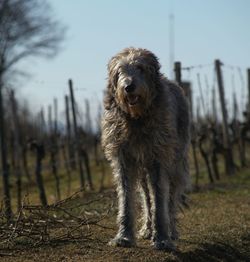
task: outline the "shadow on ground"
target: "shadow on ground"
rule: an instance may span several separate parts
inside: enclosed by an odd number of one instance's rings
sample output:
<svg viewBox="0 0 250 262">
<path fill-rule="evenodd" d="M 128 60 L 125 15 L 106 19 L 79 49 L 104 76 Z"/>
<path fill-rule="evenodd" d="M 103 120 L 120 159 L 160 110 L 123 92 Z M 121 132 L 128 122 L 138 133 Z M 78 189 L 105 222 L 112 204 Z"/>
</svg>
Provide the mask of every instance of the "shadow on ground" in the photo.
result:
<svg viewBox="0 0 250 262">
<path fill-rule="evenodd" d="M 233 261 L 231 262 L 240 261 L 250 261 L 250 234 L 248 233 L 242 237 L 241 242 L 240 240 L 241 245 L 240 247 L 234 245 L 221 242 L 209 243 L 199 243 L 198 247 L 192 250 L 182 252 L 178 250 L 175 254 L 175 260 L 168 259 L 165 261 L 190 261 L 194 262 L 211 261 Z M 249 250 L 247 251 L 241 251 L 244 250 Z"/>
</svg>

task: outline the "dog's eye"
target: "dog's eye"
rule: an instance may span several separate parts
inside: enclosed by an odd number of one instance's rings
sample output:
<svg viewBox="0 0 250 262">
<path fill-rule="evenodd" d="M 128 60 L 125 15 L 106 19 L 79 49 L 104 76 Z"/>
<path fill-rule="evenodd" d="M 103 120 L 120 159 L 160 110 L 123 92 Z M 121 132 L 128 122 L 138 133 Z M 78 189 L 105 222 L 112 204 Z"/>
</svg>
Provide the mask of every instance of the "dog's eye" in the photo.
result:
<svg viewBox="0 0 250 262">
<path fill-rule="evenodd" d="M 141 74 L 142 72 L 143 74 L 144 70 L 143 66 L 139 65 L 138 64 L 137 69 Z"/>
<path fill-rule="evenodd" d="M 114 77 L 115 84 L 116 83 L 117 83 L 118 80 L 121 74 L 121 72 L 119 71 L 117 71 Z"/>
</svg>

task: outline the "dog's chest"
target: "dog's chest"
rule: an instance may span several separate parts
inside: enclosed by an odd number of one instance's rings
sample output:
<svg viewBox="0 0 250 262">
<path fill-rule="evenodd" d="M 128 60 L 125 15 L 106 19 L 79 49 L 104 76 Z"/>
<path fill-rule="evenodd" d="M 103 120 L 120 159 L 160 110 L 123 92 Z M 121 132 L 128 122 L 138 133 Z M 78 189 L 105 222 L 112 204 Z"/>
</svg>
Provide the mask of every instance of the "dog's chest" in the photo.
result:
<svg viewBox="0 0 250 262">
<path fill-rule="evenodd" d="M 153 152 L 153 148 L 154 146 L 152 142 L 152 138 L 153 132 L 149 129 L 142 125 L 136 124 L 138 125 L 133 125 L 130 127 L 130 131 L 128 137 L 126 146 L 126 150 L 130 157 L 131 157 L 137 162 L 145 163 L 151 161 L 153 157 L 154 159 Z"/>
</svg>

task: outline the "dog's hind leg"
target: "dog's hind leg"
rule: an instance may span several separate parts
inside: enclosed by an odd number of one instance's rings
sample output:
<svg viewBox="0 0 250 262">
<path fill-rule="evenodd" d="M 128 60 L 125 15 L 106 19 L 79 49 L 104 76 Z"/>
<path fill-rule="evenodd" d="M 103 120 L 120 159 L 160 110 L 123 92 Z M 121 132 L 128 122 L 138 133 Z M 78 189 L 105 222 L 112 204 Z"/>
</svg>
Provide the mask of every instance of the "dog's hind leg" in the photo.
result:
<svg viewBox="0 0 250 262">
<path fill-rule="evenodd" d="M 170 186 L 170 192 L 169 207 L 170 221 L 170 225 L 171 239 L 174 240 L 178 240 L 179 236 L 176 225 L 177 223 L 177 215 L 178 209 L 182 206 L 183 206 L 187 205 L 184 200 L 185 194 L 185 189 L 187 188 L 189 181 L 189 169 L 187 159 L 188 158 L 184 156 L 183 160 L 180 163 L 177 168 L 173 181 L 171 181 Z"/>
<path fill-rule="evenodd" d="M 153 207 L 153 218 L 152 222 L 153 230 L 153 235 L 152 239 L 154 248 L 161 250 L 173 251 L 175 248 L 170 237 L 169 204 L 169 184 L 168 175 L 165 170 L 163 170 L 159 162 L 155 161 L 149 173 L 151 187 L 153 200 L 152 199 Z"/>
<path fill-rule="evenodd" d="M 144 239 L 150 239 L 152 235 L 152 217 L 150 193 L 148 186 L 148 184 L 146 174 L 145 175 L 141 180 L 140 183 L 141 194 L 143 205 L 142 209 L 143 213 L 143 224 L 141 229 L 139 232 L 139 237 L 143 238 Z"/>
<path fill-rule="evenodd" d="M 118 218 L 117 220 L 119 229 L 117 234 L 115 238 L 111 240 L 109 244 L 111 245 L 125 247 L 130 247 L 135 245 L 134 226 L 134 217 L 135 213 L 134 204 L 135 196 L 134 198 L 135 192 L 135 174 L 133 174 L 133 171 L 122 165 L 118 165 L 115 171 L 116 171 L 115 176 L 117 185 L 118 201 Z"/>
<path fill-rule="evenodd" d="M 170 235 L 172 240 L 178 240 L 179 238 L 179 234 L 176 227 L 177 221 L 177 213 L 178 205 L 180 202 L 180 186 L 175 184 L 172 184 L 171 182 L 171 189 L 170 187 L 171 192 L 169 202 L 169 209 L 170 227 Z"/>
</svg>

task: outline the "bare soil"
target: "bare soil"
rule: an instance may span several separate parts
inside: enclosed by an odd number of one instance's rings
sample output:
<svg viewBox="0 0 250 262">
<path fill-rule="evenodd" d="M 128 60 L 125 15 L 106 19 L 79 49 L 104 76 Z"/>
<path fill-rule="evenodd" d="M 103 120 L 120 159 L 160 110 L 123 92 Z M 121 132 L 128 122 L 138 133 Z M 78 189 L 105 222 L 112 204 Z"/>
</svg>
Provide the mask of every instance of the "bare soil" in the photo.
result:
<svg viewBox="0 0 250 262">
<path fill-rule="evenodd" d="M 137 247 L 131 248 L 124 248 L 112 247 L 107 244 L 111 238 L 115 235 L 116 229 L 116 205 L 110 207 L 111 203 L 117 201 L 112 189 L 110 189 L 105 193 L 108 197 L 101 197 L 100 201 L 96 202 L 94 207 L 97 213 L 104 208 L 110 208 L 108 215 L 96 225 L 90 225 L 86 230 L 86 235 L 82 236 L 77 239 L 65 239 L 61 241 L 52 241 L 35 245 L 20 241 L 8 248 L 0 248 L 0 261 L 71 261 L 193 261 L 250 261 L 250 178 L 248 174 L 241 177 L 230 179 L 226 182 L 211 186 L 201 187 L 199 191 L 190 194 L 190 208 L 185 210 L 180 214 L 179 221 L 180 239 L 177 244 L 177 251 L 174 253 L 153 250 L 150 241 L 137 240 Z M 91 199 L 100 195 L 97 193 L 92 194 L 84 197 Z M 73 199 L 81 203 L 81 199 Z"/>
</svg>

